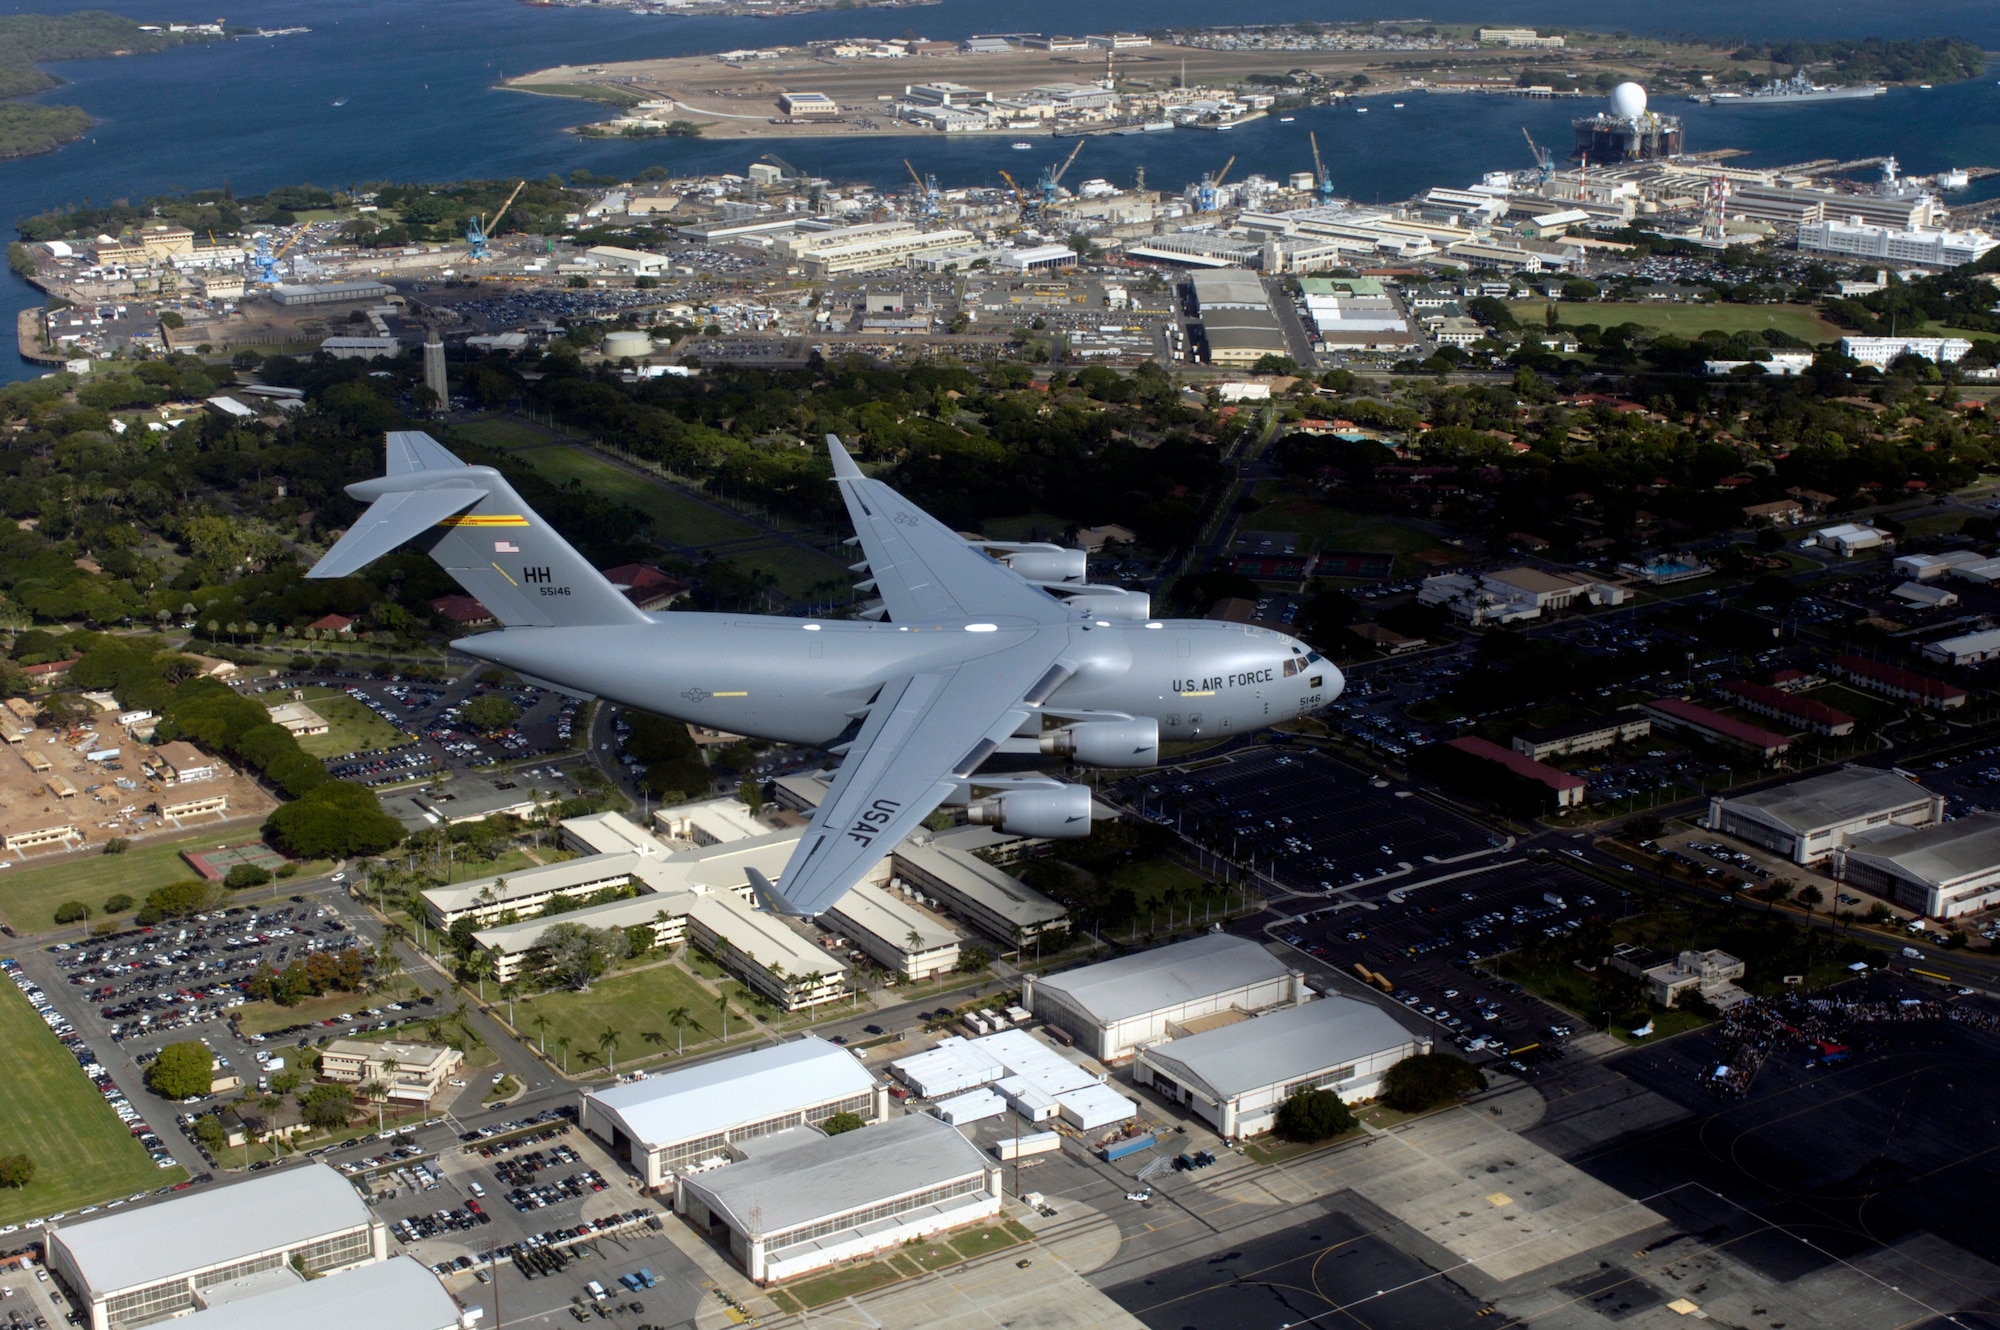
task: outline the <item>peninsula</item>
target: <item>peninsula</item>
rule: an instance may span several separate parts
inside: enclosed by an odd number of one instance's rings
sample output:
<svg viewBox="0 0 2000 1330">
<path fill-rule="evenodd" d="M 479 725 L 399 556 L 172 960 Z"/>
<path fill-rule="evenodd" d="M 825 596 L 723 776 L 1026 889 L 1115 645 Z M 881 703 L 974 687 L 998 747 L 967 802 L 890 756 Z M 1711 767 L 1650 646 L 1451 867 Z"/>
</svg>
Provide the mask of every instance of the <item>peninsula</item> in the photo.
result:
<svg viewBox="0 0 2000 1330">
<path fill-rule="evenodd" d="M 80 107 L 29 103 L 20 99 L 61 86 L 61 80 L 40 67 L 41 62 L 100 58 L 154 53 L 185 44 L 219 39 L 229 35 L 222 24 L 147 24 L 103 11 L 81 11 L 64 15 L 17 14 L 0 17 L 0 147 L 0 158 L 14 158 L 48 152 L 84 136 L 95 121 Z"/>
<path fill-rule="evenodd" d="M 578 128 L 584 135 L 642 137 L 699 133 L 714 139 L 949 132 L 1003 134 L 1131 132 L 1180 127 L 1224 129 L 1261 115 L 1373 92 L 1401 90 L 1591 99 L 1630 79 L 1662 93 L 1704 94 L 1720 88 L 1759 84 L 1800 72 L 1835 81 L 1952 81 L 1980 64 L 1978 47 L 1949 39 L 1760 47 L 1686 39 L 1672 41 L 1566 30 L 1377 22 L 1335 27 L 1313 23 L 1250 28 L 1203 28 L 1144 34 L 1110 32 L 1078 36 L 1013 33 L 954 41 L 854 37 L 670 58 L 552 67 L 506 81 L 508 89 L 608 103 L 616 113 Z"/>
</svg>

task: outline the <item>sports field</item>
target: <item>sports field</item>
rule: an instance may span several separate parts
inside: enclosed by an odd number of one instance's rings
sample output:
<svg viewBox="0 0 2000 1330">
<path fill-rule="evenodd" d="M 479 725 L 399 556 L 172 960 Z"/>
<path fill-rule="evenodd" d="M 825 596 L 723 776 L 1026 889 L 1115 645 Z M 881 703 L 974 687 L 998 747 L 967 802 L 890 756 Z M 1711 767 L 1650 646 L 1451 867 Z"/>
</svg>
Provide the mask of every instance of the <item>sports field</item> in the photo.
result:
<svg viewBox="0 0 2000 1330">
<path fill-rule="evenodd" d="M 198 876 L 179 855 L 183 848 L 214 848 L 256 839 L 255 829 L 245 826 L 135 845 L 123 855 L 106 855 L 96 851 L 63 857 L 58 863 L 18 865 L 0 874 L 0 917 L 22 933 L 38 933 L 54 929 L 53 911 L 63 902 L 74 900 L 90 905 L 93 923 L 101 917 L 103 903 L 114 894 L 127 894 L 138 900 L 159 887 Z"/>
<path fill-rule="evenodd" d="M 1572 327 L 1594 324 L 1607 328 L 1628 323 L 1689 338 L 1710 330 L 1731 333 L 1776 329 L 1812 344 L 1836 342 L 1845 332 L 1808 306 L 1795 304 L 1762 305 L 1653 303 L 1649 302 L 1558 302 L 1557 309 L 1562 323 Z M 1546 301 L 1514 301 L 1508 306 L 1525 327 L 1542 328 Z"/>
<path fill-rule="evenodd" d="M 72 1057 L 11 982 L 0 982 L 0 1045 L 7 1049 L 7 1074 L 0 1077 L 0 1154 L 26 1153 L 38 1166 L 35 1180 L 23 1190 L 0 1189 L 0 1223 L 12 1223 L 152 1189 L 187 1177 L 183 1168 L 158 1169 Z M 173 1124 L 154 1121 L 151 1125 L 163 1134 Z"/>
</svg>

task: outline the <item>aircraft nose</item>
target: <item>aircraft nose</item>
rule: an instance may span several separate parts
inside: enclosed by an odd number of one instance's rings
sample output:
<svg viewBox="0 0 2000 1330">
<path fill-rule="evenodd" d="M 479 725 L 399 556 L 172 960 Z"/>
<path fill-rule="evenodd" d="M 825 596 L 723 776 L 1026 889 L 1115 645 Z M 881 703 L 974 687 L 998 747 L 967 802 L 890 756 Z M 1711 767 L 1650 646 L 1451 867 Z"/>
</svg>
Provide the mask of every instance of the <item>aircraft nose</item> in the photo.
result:
<svg viewBox="0 0 2000 1330">
<path fill-rule="evenodd" d="M 1328 662 L 1326 667 L 1328 671 L 1327 682 L 1329 686 L 1324 692 L 1324 703 L 1330 703 L 1338 698 L 1344 690 L 1345 682 L 1344 674 L 1339 669 Z"/>
</svg>

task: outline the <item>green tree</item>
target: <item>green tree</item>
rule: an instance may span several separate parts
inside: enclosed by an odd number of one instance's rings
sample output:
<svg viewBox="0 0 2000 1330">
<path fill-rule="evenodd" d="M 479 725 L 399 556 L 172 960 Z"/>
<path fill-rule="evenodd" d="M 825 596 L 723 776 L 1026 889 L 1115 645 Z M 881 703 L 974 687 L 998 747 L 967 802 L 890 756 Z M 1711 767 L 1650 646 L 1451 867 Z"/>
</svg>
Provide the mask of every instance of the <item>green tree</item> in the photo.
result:
<svg viewBox="0 0 2000 1330">
<path fill-rule="evenodd" d="M 399 843 L 405 834 L 401 824 L 384 813 L 374 792 L 357 785 L 332 780 L 309 791 L 302 797 L 271 812 L 264 829 L 284 849 L 298 858 L 339 858 L 378 853 Z"/>
<path fill-rule="evenodd" d="M 0 1187 L 19 1189 L 25 1187 L 33 1181 L 37 1171 L 35 1161 L 25 1153 L 16 1153 L 0 1157 Z"/>
<path fill-rule="evenodd" d="M 859 1114 L 849 1111 L 844 1111 L 832 1115 L 821 1124 L 822 1130 L 828 1135 L 836 1135 L 860 1129 L 867 1124 Z"/>
<path fill-rule="evenodd" d="M 54 922 L 60 925 L 82 922 L 89 918 L 91 910 L 87 904 L 77 901 L 67 901 L 59 905 L 54 912 Z"/>
<path fill-rule="evenodd" d="M 1323 1089 L 1306 1088 L 1295 1092 L 1281 1104 L 1275 1117 L 1275 1128 L 1280 1135 L 1290 1140 L 1308 1142 L 1327 1140 L 1353 1130 L 1357 1124 L 1354 1115 L 1337 1093 Z"/>
<path fill-rule="evenodd" d="M 297 1098 L 303 1120 L 311 1126 L 324 1130 L 335 1130 L 346 1125 L 353 1112 L 354 1092 L 349 1086 L 328 1084 L 315 1086 Z"/>
<path fill-rule="evenodd" d="M 227 1137 L 225 1129 L 218 1115 L 212 1113 L 201 1115 L 192 1126 L 197 1140 L 213 1154 L 222 1150 L 227 1145 Z"/>
<path fill-rule="evenodd" d="M 1486 1088 L 1486 1077 L 1464 1059 L 1444 1052 L 1412 1056 L 1395 1064 L 1384 1074 L 1377 1098 L 1399 1112 L 1420 1112 L 1454 1101 L 1465 1094 Z"/>
<path fill-rule="evenodd" d="M 103 913 L 107 915 L 114 915 L 131 909 L 135 902 L 133 897 L 124 893 L 116 893 L 105 900 L 103 907 Z"/>
<path fill-rule="evenodd" d="M 617 1046 L 620 1040 L 620 1034 L 615 1028 L 608 1025 L 596 1036 L 596 1043 L 600 1051 L 605 1057 L 608 1071 L 615 1074 L 615 1055 Z"/>
<path fill-rule="evenodd" d="M 269 884 L 273 879 L 273 874 L 268 870 L 258 865 L 247 863 L 239 863 L 229 869 L 224 879 L 224 885 L 233 890 L 247 889 Z"/>
<path fill-rule="evenodd" d="M 165 1099 L 182 1100 L 209 1094 L 213 1081 L 213 1057 L 208 1047 L 198 1041 L 190 1040 L 167 1044 L 146 1071 L 145 1078 L 149 1087 Z"/>
<path fill-rule="evenodd" d="M 519 708 L 506 697 L 496 693 L 488 693 L 473 699 L 461 707 L 460 715 L 467 725 L 483 732 L 498 731 L 514 723 L 520 716 Z"/>
<path fill-rule="evenodd" d="M 975 945 L 962 948 L 958 968 L 960 972 L 969 974 L 982 972 L 992 964 L 994 957 L 990 950 L 982 946 Z"/>
</svg>

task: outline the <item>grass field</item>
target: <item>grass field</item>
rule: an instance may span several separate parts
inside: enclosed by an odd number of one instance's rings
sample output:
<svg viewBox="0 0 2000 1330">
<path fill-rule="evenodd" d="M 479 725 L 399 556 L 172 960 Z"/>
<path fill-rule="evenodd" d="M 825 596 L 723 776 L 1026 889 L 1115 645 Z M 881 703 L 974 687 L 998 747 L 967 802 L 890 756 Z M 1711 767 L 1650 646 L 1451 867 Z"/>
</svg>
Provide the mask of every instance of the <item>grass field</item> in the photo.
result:
<svg viewBox="0 0 2000 1330">
<path fill-rule="evenodd" d="M 1365 514 L 1334 507 L 1301 494 L 1283 482 L 1267 481 L 1258 486 L 1254 496 L 1266 505 L 1245 520 L 1259 531 L 1301 533 L 1315 537 L 1321 550 L 1392 553 L 1430 568 L 1457 561 L 1463 556 L 1440 544 L 1432 534 L 1387 515 Z M 1412 572 L 1411 566 L 1398 565 L 1397 574 Z"/>
<path fill-rule="evenodd" d="M 570 1039 L 569 1064 L 571 1072 L 605 1064 L 596 1040 L 607 1027 L 620 1033 L 616 1054 L 620 1066 L 674 1052 L 678 1038 L 688 1051 L 712 1051 L 722 1027 L 716 996 L 679 964 L 667 962 L 597 980 L 588 992 L 552 991 L 517 1003 L 515 1014 L 522 1039 L 541 1045 L 545 1038 L 550 1054 L 561 1064 L 555 1041 L 562 1035 Z M 752 1033 L 752 1024 L 742 1013 L 732 989 L 729 1032 L 732 1039 Z M 668 1011 L 685 1006 L 694 1022 L 679 1033 L 665 1020 Z M 664 1037 L 655 1044 L 642 1038 L 649 1031 Z M 546 1018 L 546 1027 L 537 1025 L 537 1017 Z"/>
<path fill-rule="evenodd" d="M 0 1222 L 12 1223 L 155 1188 L 185 1178 L 185 1169 L 158 1169 L 61 1043 L 11 983 L 0 984 L 0 1041 L 8 1051 L 7 1074 L 0 1078 L 0 1150 L 25 1153 L 37 1164 L 37 1179 L 24 1189 L 0 1192 Z M 156 1121 L 155 1129 L 166 1131 L 173 1123 Z"/>
<path fill-rule="evenodd" d="M 570 98 L 601 102 L 620 107 L 629 107 L 646 99 L 641 95 L 613 85 L 548 83 L 537 84 L 515 83 L 502 83 L 503 88 L 538 95 Z"/>
<path fill-rule="evenodd" d="M 1776 329 L 1810 343 L 1836 342 L 1845 332 L 1805 305 L 1698 305 L 1642 302 L 1558 303 L 1561 322 L 1574 328 L 1593 323 L 1606 328 L 1628 323 L 1689 338 L 1710 330 L 1731 333 Z M 1508 306 L 1523 325 L 1538 328 L 1543 325 L 1546 301 L 1515 301 Z"/>
<path fill-rule="evenodd" d="M 668 487 L 633 474 L 569 445 L 524 449 L 519 458 L 547 479 L 562 485 L 574 480 L 586 489 L 644 512 L 653 519 L 655 535 L 674 543 L 697 548 L 758 536 L 760 529 Z"/>
<path fill-rule="evenodd" d="M 482 446 L 502 451 L 508 451 L 529 445 L 547 443 L 553 436 L 549 431 L 524 421 L 503 417 L 495 417 L 456 424 L 452 427 L 452 435 L 466 438 Z"/>
<path fill-rule="evenodd" d="M 851 577 L 844 565 L 832 558 L 804 548 L 774 542 L 761 547 L 753 547 L 732 551 L 728 557 L 744 567 L 766 569 L 774 575 L 778 588 L 795 597 L 804 598 L 816 587 L 829 583 L 836 583 L 835 599 L 844 599 Z"/>
<path fill-rule="evenodd" d="M 355 699 L 336 689 L 308 689 L 305 702 L 330 724 L 326 734 L 299 737 L 299 748 L 313 756 L 323 758 L 408 744 L 414 741 Z"/>
<path fill-rule="evenodd" d="M 227 844 L 239 844 L 256 839 L 252 828 L 208 832 L 136 846 L 122 855 L 110 856 L 95 852 L 71 856 L 39 867 L 31 860 L 6 871 L 0 882 L 0 914 L 20 932 L 43 932 L 54 928 L 53 912 L 60 903 L 76 899 L 92 907 L 94 923 L 106 899 L 121 892 L 139 899 L 159 887 L 196 877 L 178 852 L 188 848 L 213 848 Z"/>
</svg>

